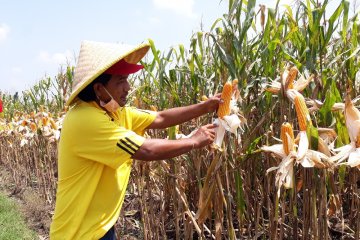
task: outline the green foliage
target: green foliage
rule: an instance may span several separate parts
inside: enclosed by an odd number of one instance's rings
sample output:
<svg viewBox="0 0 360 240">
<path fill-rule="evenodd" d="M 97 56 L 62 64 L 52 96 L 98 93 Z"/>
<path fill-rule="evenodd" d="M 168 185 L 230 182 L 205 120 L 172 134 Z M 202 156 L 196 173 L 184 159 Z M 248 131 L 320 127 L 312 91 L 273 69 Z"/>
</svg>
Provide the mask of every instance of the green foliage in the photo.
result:
<svg viewBox="0 0 360 240">
<path fill-rule="evenodd" d="M 66 71 L 61 71 L 53 78 L 49 77 L 45 77 L 39 81 L 33 86 L 29 90 L 23 91 L 20 95 L 17 91 L 14 95 L 6 93 L 2 93 L 2 95 L 4 106 L 4 115 L 6 119 L 13 119 L 17 113 L 25 113 L 38 112 L 42 110 L 50 111 L 55 115 L 64 110 L 65 104 L 65 99 L 70 95 L 71 91 L 71 86 L 73 79 L 73 75 L 74 67 L 70 66 L 67 66 Z"/>
</svg>

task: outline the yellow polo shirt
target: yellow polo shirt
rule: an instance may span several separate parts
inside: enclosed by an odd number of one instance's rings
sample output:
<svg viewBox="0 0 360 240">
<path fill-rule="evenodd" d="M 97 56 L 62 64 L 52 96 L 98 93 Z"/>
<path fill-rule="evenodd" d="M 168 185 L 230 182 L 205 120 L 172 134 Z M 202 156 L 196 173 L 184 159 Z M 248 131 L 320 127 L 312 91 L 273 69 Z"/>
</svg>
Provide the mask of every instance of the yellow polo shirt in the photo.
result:
<svg viewBox="0 0 360 240">
<path fill-rule="evenodd" d="M 119 216 L 128 183 L 132 162 L 132 156 L 145 141 L 143 136 L 146 127 L 152 123 L 156 116 L 155 112 L 140 110 L 135 108 L 125 107 L 110 116 L 94 102 L 88 103 L 81 101 L 66 114 L 61 132 L 58 152 L 58 181 L 55 211 L 50 229 L 50 240 L 67 239 L 99 239 L 115 224 Z"/>
</svg>

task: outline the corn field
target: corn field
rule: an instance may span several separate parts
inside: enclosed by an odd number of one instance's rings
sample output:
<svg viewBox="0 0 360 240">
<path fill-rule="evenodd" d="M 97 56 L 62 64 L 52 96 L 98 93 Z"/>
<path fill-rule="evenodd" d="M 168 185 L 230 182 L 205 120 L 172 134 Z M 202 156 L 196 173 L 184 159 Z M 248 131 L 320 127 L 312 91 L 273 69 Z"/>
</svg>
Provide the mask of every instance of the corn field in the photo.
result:
<svg viewBox="0 0 360 240">
<path fill-rule="evenodd" d="M 360 92 L 360 62 L 359 55 L 360 27 L 357 14 L 351 11 L 356 2 L 340 1 L 333 15 L 326 14 L 328 1 L 308 0 L 296 1 L 280 12 L 278 3 L 274 9 L 256 4 L 255 0 L 229 0 L 227 13 L 215 21 L 210 30 L 197 32 L 191 37 L 188 48 L 183 45 L 172 47 L 166 52 L 160 52 L 150 38 L 151 50 L 144 62 L 145 70 L 131 79 L 133 88 L 129 97 L 130 104 L 139 108 L 160 110 L 201 102 L 203 96 L 211 96 L 221 92 L 225 83 L 236 79 L 234 99 L 237 106 L 233 111 L 241 121 L 241 127 L 234 133 L 226 132 L 221 147 L 195 150 L 173 159 L 150 162 L 135 161 L 119 223 L 121 236 L 126 236 L 129 224 L 138 230 L 138 239 L 360 239 L 360 157 L 354 158 L 359 146 L 360 114 L 357 109 Z M 50 205 L 54 207 L 57 176 L 57 146 L 63 118 L 67 110 L 63 103 L 70 94 L 74 67 L 70 65 L 53 78 L 46 78 L 27 91 L 13 95 L 2 91 L 3 112 L 0 116 L 0 163 L 11 172 L 17 191 L 30 186 Z M 152 130 L 147 132 L 148 137 L 174 139 L 191 133 L 194 129 L 214 121 L 218 116 L 214 113 L 165 130 Z M 306 147 L 302 158 L 298 157 L 305 143 Z M 352 111 L 357 118 L 352 122 L 349 117 Z"/>
</svg>

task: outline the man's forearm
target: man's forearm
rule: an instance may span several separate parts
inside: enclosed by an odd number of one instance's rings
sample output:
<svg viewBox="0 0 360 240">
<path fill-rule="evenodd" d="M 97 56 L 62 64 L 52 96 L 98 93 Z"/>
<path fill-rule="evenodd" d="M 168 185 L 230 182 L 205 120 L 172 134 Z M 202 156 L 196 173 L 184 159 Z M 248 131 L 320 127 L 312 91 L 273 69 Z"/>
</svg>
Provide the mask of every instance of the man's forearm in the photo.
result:
<svg viewBox="0 0 360 240">
<path fill-rule="evenodd" d="M 133 156 L 133 159 L 149 161 L 158 160 L 163 160 L 175 157 L 188 152 L 195 148 L 195 142 L 191 139 L 172 140 L 160 139 L 147 139 L 143 144 Z"/>
<path fill-rule="evenodd" d="M 149 128 L 153 128 L 160 129 L 165 128 L 183 123 L 192 119 L 200 116 L 205 114 L 209 112 L 209 110 L 204 103 L 203 101 L 202 103 L 200 103 L 183 107 L 172 108 L 159 112 L 157 118 L 154 122 L 154 123 L 149 126 Z"/>
</svg>

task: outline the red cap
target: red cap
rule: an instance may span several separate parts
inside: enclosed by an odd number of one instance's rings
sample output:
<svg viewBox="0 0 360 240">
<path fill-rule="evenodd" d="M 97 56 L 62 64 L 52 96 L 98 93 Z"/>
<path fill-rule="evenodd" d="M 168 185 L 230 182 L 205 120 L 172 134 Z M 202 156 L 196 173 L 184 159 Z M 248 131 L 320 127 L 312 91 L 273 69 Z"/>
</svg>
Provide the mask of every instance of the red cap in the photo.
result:
<svg viewBox="0 0 360 240">
<path fill-rule="evenodd" d="M 128 75 L 136 72 L 144 68 L 143 67 L 143 66 L 138 64 L 134 64 L 128 63 L 123 59 L 118 62 L 105 71 L 106 74 L 117 75 Z"/>
</svg>

